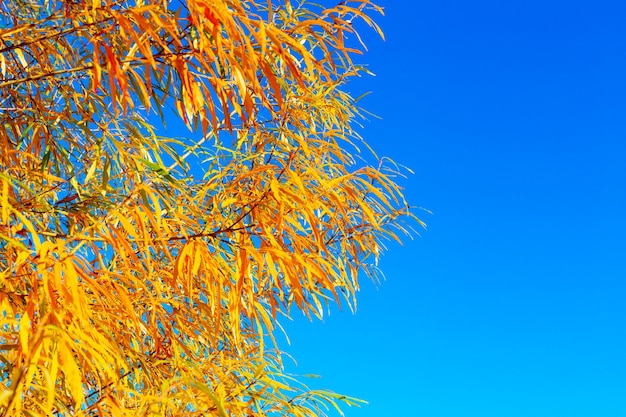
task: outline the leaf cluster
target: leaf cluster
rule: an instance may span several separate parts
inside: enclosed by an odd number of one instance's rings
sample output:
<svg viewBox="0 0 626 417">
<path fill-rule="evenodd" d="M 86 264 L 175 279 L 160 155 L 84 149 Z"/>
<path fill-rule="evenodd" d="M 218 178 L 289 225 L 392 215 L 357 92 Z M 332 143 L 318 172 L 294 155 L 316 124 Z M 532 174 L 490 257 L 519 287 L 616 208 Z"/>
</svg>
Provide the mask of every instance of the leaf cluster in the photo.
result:
<svg viewBox="0 0 626 417">
<path fill-rule="evenodd" d="M 355 403 L 353 399 L 328 392 L 309 390 L 284 373 L 274 337 L 279 318 L 296 309 L 311 317 L 320 317 L 330 302 L 353 304 L 361 273 L 378 280 L 376 262 L 385 240 L 406 232 L 401 219 L 412 216 L 395 180 L 398 170 L 392 163 L 367 164 L 354 156 L 361 141 L 352 127 L 360 112 L 343 85 L 362 70 L 351 59 L 358 52 L 345 39 L 355 32 L 352 21 L 359 18 L 378 30 L 366 11 L 379 9 L 367 0 L 342 2 L 333 7 L 253 0 L 178 1 L 146 0 L 7 0 L 0 5 L 0 377 L 4 390 L 0 395 L 0 416 L 202 416 L 314 416 L 340 401 Z M 191 131 L 186 139 L 159 136 L 157 126 L 176 112 Z"/>
</svg>

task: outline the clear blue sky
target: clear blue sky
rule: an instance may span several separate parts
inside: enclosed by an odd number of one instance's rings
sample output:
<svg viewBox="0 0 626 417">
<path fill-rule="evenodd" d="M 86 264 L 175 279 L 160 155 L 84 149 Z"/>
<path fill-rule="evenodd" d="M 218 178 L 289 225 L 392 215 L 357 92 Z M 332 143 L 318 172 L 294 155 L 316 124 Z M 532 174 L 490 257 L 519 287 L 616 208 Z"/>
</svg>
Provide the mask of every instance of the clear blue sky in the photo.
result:
<svg viewBox="0 0 626 417">
<path fill-rule="evenodd" d="M 293 372 L 322 374 L 323 378 L 310 383 L 369 400 L 369 406 L 345 409 L 348 417 L 426 416 L 501 417 L 626 417 L 626 79 L 626 1 L 521 1 L 383 0 L 387 16 L 379 19 L 387 38 L 384 43 L 367 33 L 370 52 L 362 58 L 378 76 L 361 80 L 350 87 L 356 95 L 369 90 L 374 92 L 362 104 L 384 119 L 368 121 L 362 133 L 377 151 L 411 167 L 416 173 L 403 183 L 410 203 L 430 209 L 434 214 L 424 216 L 429 230 L 404 246 L 392 245 L 381 263 L 388 279 L 378 289 L 364 281 L 357 314 L 333 312 L 323 323 L 298 320 L 287 327 L 293 344 L 285 348 L 299 361 Z"/>
</svg>

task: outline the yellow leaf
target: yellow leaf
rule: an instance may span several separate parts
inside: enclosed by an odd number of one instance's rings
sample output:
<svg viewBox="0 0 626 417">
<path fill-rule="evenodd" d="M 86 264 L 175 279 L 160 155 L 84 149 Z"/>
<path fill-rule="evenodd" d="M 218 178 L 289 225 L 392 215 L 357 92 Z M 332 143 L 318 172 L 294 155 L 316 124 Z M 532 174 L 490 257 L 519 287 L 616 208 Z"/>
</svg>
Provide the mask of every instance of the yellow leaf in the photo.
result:
<svg viewBox="0 0 626 417">
<path fill-rule="evenodd" d="M 38 234 L 36 229 L 32 222 L 31 222 L 20 212 L 11 208 L 12 213 L 23 223 L 30 233 L 31 238 L 35 246 L 35 250 L 38 251 L 41 245 L 41 241 Z"/>
<path fill-rule="evenodd" d="M 19 325 L 19 339 L 23 354 L 28 358 L 29 352 L 29 345 L 30 323 L 30 319 L 27 314 L 23 313 L 22 317 L 20 318 Z"/>
<path fill-rule="evenodd" d="M 271 190 L 276 200 L 279 200 L 280 198 L 279 188 L 279 184 L 276 178 L 272 178 L 270 185 Z"/>
<path fill-rule="evenodd" d="M 8 201 L 9 193 L 9 183 L 7 179 L 2 179 L 2 193 L 0 201 L 2 206 L 2 223 L 7 225 L 8 221 L 9 205 Z"/>
<path fill-rule="evenodd" d="M 66 342 L 59 350 L 59 355 L 62 365 L 62 371 L 65 377 L 65 382 L 74 401 L 77 405 L 82 405 L 84 398 L 82 375 L 74 357 L 71 345 Z"/>
<path fill-rule="evenodd" d="M 97 163 L 98 161 L 97 159 L 93 161 L 88 170 L 84 180 L 84 182 L 86 185 L 94 174 L 97 167 Z"/>
<path fill-rule="evenodd" d="M 26 60 L 24 54 L 23 50 L 20 48 L 15 48 L 14 51 L 18 58 L 23 68 L 26 68 L 28 65 Z"/>
<path fill-rule="evenodd" d="M 223 208 L 225 208 L 229 207 L 234 203 L 238 201 L 238 199 L 234 197 L 230 197 L 220 202 L 220 206 Z"/>
<path fill-rule="evenodd" d="M 47 390 L 46 403 L 46 408 L 48 409 L 52 408 L 53 402 L 55 397 L 56 383 L 59 367 L 59 360 L 58 355 L 56 349 L 52 349 L 52 354 L 49 374 Z"/>
</svg>

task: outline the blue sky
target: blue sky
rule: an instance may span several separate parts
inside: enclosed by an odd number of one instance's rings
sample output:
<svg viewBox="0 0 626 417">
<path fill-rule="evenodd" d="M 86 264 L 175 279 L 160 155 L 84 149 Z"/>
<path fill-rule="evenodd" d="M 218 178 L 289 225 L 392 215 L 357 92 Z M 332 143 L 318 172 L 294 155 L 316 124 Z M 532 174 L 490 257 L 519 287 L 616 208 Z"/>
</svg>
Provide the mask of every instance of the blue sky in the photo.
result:
<svg viewBox="0 0 626 417">
<path fill-rule="evenodd" d="M 372 90 L 362 105 L 383 118 L 367 122 L 362 134 L 379 153 L 411 167 L 416 173 L 403 182 L 410 203 L 433 211 L 423 215 L 429 229 L 403 246 L 392 245 L 381 261 L 388 280 L 378 287 L 363 280 L 357 314 L 333 312 L 323 323 L 297 319 L 287 326 L 292 344 L 284 348 L 299 361 L 293 372 L 322 374 L 311 384 L 369 400 L 369 406 L 345 409 L 347 417 L 418 416 L 543 417 L 626 416 L 626 95 L 626 1 L 518 1 L 384 0 L 386 17 L 378 19 L 388 39 L 384 42 L 365 32 L 370 52 L 362 58 L 378 76 L 360 79 L 349 86 L 355 95 Z"/>
</svg>

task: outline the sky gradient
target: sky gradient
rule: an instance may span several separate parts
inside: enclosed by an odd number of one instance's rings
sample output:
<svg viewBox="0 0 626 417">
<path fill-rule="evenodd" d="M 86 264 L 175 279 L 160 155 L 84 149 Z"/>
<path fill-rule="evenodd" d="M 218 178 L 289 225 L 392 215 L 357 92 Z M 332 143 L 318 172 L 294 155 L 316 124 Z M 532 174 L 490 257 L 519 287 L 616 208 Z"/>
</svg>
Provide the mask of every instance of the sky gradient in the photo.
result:
<svg viewBox="0 0 626 417">
<path fill-rule="evenodd" d="M 402 181 L 409 203 L 432 211 L 419 213 L 429 228 L 403 246 L 392 244 L 380 263 L 388 279 L 378 287 L 363 280 L 357 313 L 333 312 L 323 323 L 297 318 L 286 326 L 292 343 L 284 348 L 299 362 L 290 371 L 323 375 L 309 384 L 369 400 L 369 406 L 345 409 L 347 417 L 426 416 L 535 417 L 577 416 L 620 417 L 626 416 L 626 140 L 626 1 L 512 1 L 384 0 L 385 17 L 378 19 L 386 36 L 384 43 L 368 31 L 363 32 L 370 51 L 361 58 L 376 75 L 349 84 L 354 96 L 373 91 L 361 104 L 382 118 L 367 121 L 361 134 L 378 152 L 412 168 L 415 173 Z"/>
</svg>

